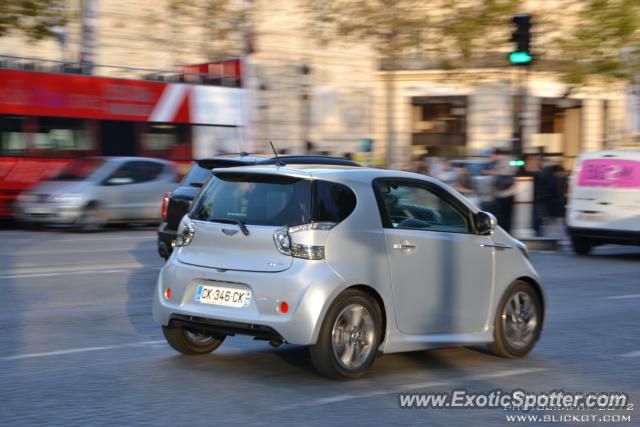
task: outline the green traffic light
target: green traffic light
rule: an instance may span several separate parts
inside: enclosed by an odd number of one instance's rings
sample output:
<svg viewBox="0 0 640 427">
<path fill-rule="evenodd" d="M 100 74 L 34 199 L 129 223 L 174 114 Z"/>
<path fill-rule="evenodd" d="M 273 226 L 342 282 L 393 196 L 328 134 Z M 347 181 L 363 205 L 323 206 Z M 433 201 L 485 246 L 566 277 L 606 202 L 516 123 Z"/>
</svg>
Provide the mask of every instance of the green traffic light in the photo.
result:
<svg viewBox="0 0 640 427">
<path fill-rule="evenodd" d="M 531 62 L 532 61 L 532 57 L 528 52 L 520 51 L 514 51 L 516 52 L 511 52 L 509 55 L 509 61 L 514 64 L 526 64 Z"/>
</svg>

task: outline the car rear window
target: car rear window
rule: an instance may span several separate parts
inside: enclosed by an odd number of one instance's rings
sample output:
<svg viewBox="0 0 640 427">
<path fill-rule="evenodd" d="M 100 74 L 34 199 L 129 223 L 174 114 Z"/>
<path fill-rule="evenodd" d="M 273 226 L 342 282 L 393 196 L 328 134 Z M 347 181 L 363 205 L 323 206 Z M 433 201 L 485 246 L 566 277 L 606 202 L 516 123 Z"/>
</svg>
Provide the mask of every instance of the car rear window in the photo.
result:
<svg viewBox="0 0 640 427">
<path fill-rule="evenodd" d="M 311 181 L 299 178 L 277 175 L 228 173 L 220 173 L 215 175 L 196 201 L 190 215 L 193 220 L 211 221 L 215 219 L 229 219 L 240 220 L 248 224 L 275 226 L 293 226 L 308 223 L 310 218 Z"/>
</svg>

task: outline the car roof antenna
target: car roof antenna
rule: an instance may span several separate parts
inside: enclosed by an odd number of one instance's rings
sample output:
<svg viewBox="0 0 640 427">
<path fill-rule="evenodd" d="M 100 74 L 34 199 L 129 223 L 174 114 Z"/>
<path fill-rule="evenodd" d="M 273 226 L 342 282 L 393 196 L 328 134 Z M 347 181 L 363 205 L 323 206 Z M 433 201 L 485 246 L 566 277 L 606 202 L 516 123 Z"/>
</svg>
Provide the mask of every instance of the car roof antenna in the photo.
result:
<svg viewBox="0 0 640 427">
<path fill-rule="evenodd" d="M 282 160 L 281 161 L 276 150 L 271 140 L 269 143 L 274 153 L 276 159 L 276 163 L 275 163 L 277 167 L 283 166 L 287 166 L 286 165 Z"/>
</svg>

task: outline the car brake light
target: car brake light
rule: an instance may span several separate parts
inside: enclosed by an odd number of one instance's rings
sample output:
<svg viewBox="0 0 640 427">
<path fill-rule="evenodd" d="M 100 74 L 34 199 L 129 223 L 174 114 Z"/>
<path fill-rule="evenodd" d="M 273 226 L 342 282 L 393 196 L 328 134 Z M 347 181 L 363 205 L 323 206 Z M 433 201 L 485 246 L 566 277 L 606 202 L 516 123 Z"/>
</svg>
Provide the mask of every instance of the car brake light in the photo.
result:
<svg viewBox="0 0 640 427">
<path fill-rule="evenodd" d="M 166 219 L 167 215 L 167 209 L 170 196 L 170 194 L 168 191 L 163 197 L 162 202 L 161 215 L 162 219 Z"/>
<path fill-rule="evenodd" d="M 174 247 L 183 247 L 188 246 L 191 242 L 195 233 L 195 228 L 194 224 L 189 220 L 184 226 L 181 233 L 177 236 L 174 242 Z"/>
<path fill-rule="evenodd" d="M 278 250 L 283 254 L 299 258 L 311 260 L 321 260 L 325 258 L 325 247 L 324 242 L 326 239 L 326 232 L 335 226 L 336 224 L 332 222 L 318 222 L 280 229 L 276 230 L 273 235 L 275 244 Z"/>
</svg>

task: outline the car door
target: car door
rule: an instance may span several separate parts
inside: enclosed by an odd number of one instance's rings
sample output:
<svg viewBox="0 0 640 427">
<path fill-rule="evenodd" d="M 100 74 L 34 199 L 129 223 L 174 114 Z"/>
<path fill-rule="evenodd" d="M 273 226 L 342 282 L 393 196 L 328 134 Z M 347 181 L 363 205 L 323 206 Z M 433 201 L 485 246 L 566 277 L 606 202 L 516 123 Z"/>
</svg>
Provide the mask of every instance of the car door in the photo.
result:
<svg viewBox="0 0 640 427">
<path fill-rule="evenodd" d="M 97 189 L 97 193 L 101 207 L 110 220 L 122 220 L 127 219 L 135 200 L 131 190 L 135 186 L 137 173 L 131 161 L 120 164 L 102 181 Z"/>
<path fill-rule="evenodd" d="M 473 215 L 457 198 L 442 187 L 427 181 L 408 179 L 379 179 L 373 182 L 382 217 L 395 304 L 396 319 L 400 331 L 407 334 L 479 333 L 487 327 L 493 288 L 494 260 L 490 237 L 474 234 Z"/>
<path fill-rule="evenodd" d="M 146 161 L 134 161 L 137 174 L 137 182 L 134 190 L 136 194 L 136 209 L 134 215 L 135 219 L 151 220 L 156 219 L 160 220 L 162 198 L 165 193 L 172 190 L 175 185 L 171 180 L 173 176 L 168 166 L 162 162 Z"/>
</svg>

